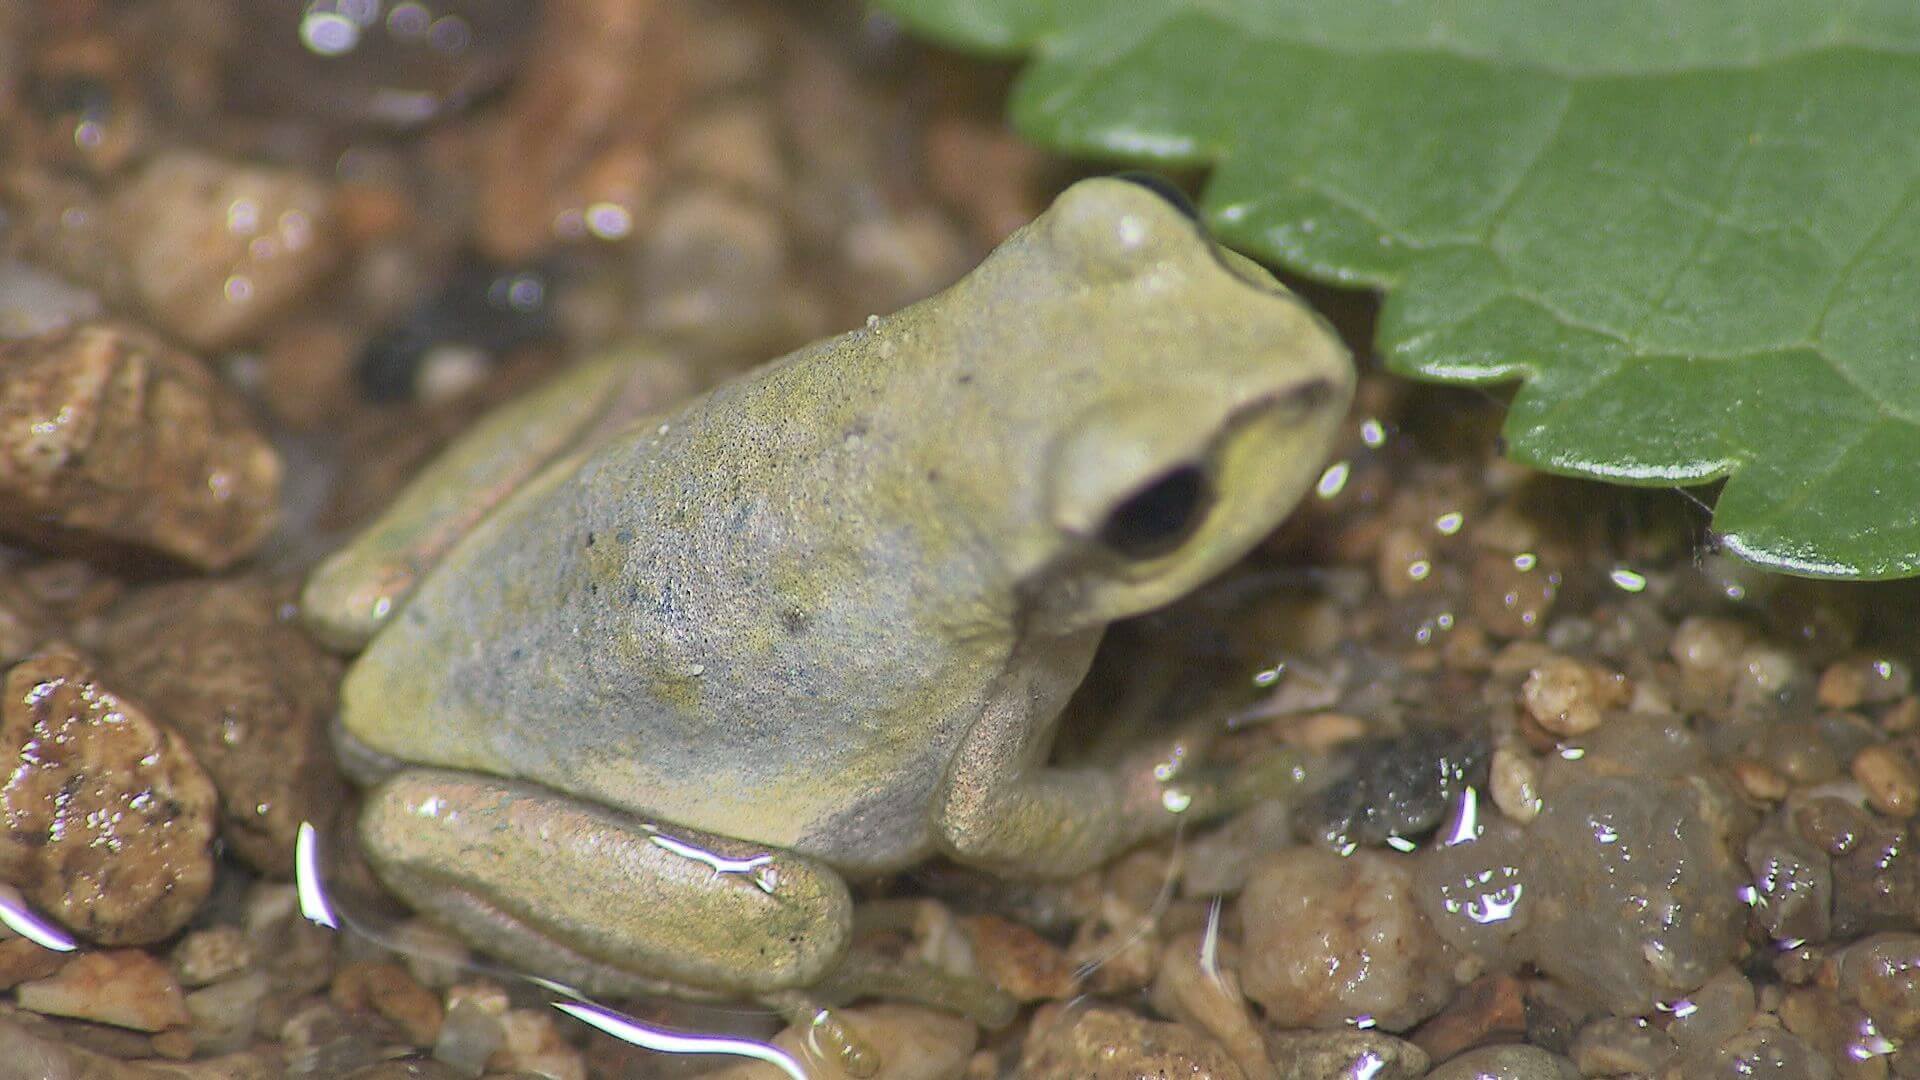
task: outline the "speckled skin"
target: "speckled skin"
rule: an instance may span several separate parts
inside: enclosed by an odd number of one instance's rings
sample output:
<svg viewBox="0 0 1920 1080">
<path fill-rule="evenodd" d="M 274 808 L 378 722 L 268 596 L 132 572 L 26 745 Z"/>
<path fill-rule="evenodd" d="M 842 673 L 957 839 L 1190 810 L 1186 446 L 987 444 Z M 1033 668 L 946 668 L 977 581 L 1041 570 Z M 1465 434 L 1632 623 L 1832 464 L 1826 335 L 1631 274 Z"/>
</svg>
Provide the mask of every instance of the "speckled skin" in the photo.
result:
<svg viewBox="0 0 1920 1080">
<path fill-rule="evenodd" d="M 392 596 L 369 590 L 366 553 L 350 550 L 315 574 L 307 614 L 335 642 L 375 633 L 343 688 L 342 743 L 364 773 L 400 770 L 369 795 L 361 835 L 382 877 L 499 953 L 591 983 L 676 990 L 768 994 L 832 981 L 845 965 L 850 905 L 837 875 L 900 869 L 937 851 L 1014 874 L 1071 875 L 1189 814 L 1217 813 L 1273 774 L 1207 779 L 1153 772 L 1156 750 L 1115 771 L 1046 769 L 1055 721 L 1109 622 L 1169 602 L 1237 558 L 1278 524 L 1317 474 L 1353 387 L 1350 359 L 1320 318 L 1248 262 L 1219 254 L 1183 212 L 1141 185 L 1105 179 L 1080 182 L 949 291 L 850 333 L 806 348 L 548 465 L 421 574 L 413 563 Z M 1159 513 L 1121 509 L 1157 484 L 1170 493 Z M 722 870 L 683 853 L 687 845 L 735 859 Z M 1178 480 L 1198 477 L 1206 494 L 1183 500 Z M 663 905 L 697 916 L 663 929 Z M 539 838 L 521 848 L 493 841 L 505 832 Z"/>
</svg>

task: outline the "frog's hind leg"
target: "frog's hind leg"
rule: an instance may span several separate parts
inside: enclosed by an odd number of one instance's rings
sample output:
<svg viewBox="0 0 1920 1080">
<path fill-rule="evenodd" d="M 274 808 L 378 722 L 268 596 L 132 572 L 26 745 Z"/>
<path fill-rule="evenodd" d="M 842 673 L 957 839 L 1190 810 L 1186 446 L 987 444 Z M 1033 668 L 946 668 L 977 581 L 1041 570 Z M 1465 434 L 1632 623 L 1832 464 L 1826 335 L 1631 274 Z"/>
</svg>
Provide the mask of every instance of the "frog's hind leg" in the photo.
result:
<svg viewBox="0 0 1920 1080">
<path fill-rule="evenodd" d="M 670 405 L 697 390 L 694 369 L 675 353 L 632 349 L 588 360 L 486 417 L 429 463 L 392 504 L 348 546 L 321 563 L 309 578 L 300 600 L 304 621 L 317 638 L 340 651 L 356 651 L 395 613 L 417 583 L 461 537 L 467 534 L 488 512 L 550 464 L 595 441 L 598 434 Z"/>
<path fill-rule="evenodd" d="M 433 915 L 504 961 L 591 993 L 616 996 L 664 992 L 683 997 L 766 996 L 822 983 L 846 956 L 852 931 L 852 900 L 836 872 L 802 855 L 633 817 L 535 785 L 452 771 L 410 770 L 395 774 L 367 793 L 358 825 L 362 846 L 379 877 L 408 903 Z"/>
</svg>

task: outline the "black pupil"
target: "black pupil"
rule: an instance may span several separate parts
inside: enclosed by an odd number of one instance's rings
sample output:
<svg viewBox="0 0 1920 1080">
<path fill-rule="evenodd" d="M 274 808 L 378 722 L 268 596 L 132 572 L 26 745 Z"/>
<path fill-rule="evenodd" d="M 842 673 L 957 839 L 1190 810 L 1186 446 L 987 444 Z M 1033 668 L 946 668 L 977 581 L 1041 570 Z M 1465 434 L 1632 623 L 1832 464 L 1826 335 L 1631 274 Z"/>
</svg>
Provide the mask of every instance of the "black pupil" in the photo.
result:
<svg viewBox="0 0 1920 1080">
<path fill-rule="evenodd" d="M 1209 495 L 1207 479 L 1200 467 L 1189 465 L 1174 469 L 1120 503 L 1111 513 L 1100 531 L 1100 542 L 1129 559 L 1147 559 L 1168 553 L 1185 538 L 1199 518 Z"/>
</svg>

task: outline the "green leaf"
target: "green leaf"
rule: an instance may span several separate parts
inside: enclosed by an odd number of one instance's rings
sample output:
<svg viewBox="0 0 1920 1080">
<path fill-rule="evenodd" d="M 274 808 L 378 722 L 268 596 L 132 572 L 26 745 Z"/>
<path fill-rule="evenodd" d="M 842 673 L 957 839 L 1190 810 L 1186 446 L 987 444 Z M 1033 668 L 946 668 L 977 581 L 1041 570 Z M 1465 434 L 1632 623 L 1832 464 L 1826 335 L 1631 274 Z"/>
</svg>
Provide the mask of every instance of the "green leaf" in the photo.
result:
<svg viewBox="0 0 1920 1080">
<path fill-rule="evenodd" d="M 956 46 L 1031 56 L 1010 106 L 1017 126 L 1042 143 L 1085 156 L 1213 166 L 1202 207 L 1226 242 L 1320 279 L 1386 289 L 1377 347 L 1395 371 L 1461 383 L 1525 379 L 1507 420 L 1511 456 L 1542 468 L 1634 484 L 1694 484 L 1725 477 L 1714 525 L 1730 549 L 1765 566 L 1805 575 L 1874 578 L 1920 574 L 1920 4 L 1907 0 L 1422 0 L 880 0 L 909 24 Z"/>
</svg>

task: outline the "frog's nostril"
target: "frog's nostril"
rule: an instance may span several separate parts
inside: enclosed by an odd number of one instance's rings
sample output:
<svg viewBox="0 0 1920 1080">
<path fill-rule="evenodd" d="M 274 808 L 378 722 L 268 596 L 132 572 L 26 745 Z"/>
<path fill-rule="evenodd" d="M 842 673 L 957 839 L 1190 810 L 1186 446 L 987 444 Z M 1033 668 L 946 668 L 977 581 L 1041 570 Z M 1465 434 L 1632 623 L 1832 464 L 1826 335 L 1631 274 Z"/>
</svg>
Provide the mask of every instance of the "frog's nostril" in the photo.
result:
<svg viewBox="0 0 1920 1080">
<path fill-rule="evenodd" d="M 1185 464 L 1166 472 L 1119 503 L 1108 515 L 1098 534 L 1101 543 L 1118 554 L 1131 560 L 1147 560 L 1168 554 L 1191 534 L 1212 502 L 1212 486 L 1205 471 L 1196 464 Z"/>
</svg>

